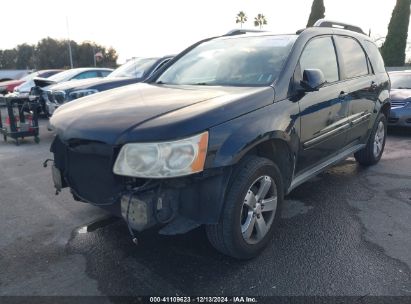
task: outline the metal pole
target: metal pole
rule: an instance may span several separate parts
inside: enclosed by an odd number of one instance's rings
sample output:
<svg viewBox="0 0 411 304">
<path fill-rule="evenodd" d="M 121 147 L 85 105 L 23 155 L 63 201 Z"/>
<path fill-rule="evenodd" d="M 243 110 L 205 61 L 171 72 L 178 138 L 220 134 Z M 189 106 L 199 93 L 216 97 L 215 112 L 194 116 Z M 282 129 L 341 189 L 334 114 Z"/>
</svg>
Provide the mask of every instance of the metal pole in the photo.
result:
<svg viewBox="0 0 411 304">
<path fill-rule="evenodd" d="M 93 53 L 94 67 L 96 67 L 96 56 L 95 47 L 96 46 L 92 45 Z"/>
<path fill-rule="evenodd" d="M 73 67 L 73 65 L 72 52 L 70 39 L 69 30 L 69 26 L 68 17 L 66 17 L 66 25 L 67 29 L 68 45 L 70 61 L 70 65 L 72 69 Z"/>
</svg>

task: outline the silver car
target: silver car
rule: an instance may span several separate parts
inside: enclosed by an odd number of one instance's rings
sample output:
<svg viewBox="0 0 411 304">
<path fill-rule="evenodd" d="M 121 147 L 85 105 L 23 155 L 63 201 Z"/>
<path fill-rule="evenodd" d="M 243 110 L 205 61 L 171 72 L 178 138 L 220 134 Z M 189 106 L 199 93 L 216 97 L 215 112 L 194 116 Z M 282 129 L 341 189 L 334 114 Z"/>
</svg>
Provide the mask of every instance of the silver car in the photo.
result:
<svg viewBox="0 0 411 304">
<path fill-rule="evenodd" d="M 390 93 L 391 103 L 391 109 L 388 124 L 392 126 L 411 127 L 411 71 L 401 71 L 397 72 L 390 72 L 389 74 L 391 81 L 391 89 Z"/>
</svg>

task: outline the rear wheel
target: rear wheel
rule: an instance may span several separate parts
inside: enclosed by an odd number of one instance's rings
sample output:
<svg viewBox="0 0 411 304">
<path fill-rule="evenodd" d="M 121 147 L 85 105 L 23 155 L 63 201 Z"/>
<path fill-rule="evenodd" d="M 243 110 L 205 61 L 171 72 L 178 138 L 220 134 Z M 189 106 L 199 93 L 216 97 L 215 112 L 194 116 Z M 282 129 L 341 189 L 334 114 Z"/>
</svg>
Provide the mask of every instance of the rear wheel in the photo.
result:
<svg viewBox="0 0 411 304">
<path fill-rule="evenodd" d="M 367 144 L 363 149 L 359 151 L 354 154 L 355 159 L 362 165 L 367 166 L 373 165 L 379 162 L 382 156 L 384 150 L 386 138 L 387 130 L 387 120 L 384 114 L 380 113 L 376 121 Z"/>
<path fill-rule="evenodd" d="M 262 251 L 271 239 L 274 233 L 281 214 L 281 208 L 284 194 L 281 174 L 277 166 L 268 159 L 255 156 L 249 156 L 239 166 L 232 176 L 232 182 L 227 194 L 224 208 L 219 223 L 215 225 L 209 225 L 206 227 L 207 235 L 211 243 L 216 249 L 225 254 L 240 259 L 248 259 L 256 256 Z"/>
</svg>

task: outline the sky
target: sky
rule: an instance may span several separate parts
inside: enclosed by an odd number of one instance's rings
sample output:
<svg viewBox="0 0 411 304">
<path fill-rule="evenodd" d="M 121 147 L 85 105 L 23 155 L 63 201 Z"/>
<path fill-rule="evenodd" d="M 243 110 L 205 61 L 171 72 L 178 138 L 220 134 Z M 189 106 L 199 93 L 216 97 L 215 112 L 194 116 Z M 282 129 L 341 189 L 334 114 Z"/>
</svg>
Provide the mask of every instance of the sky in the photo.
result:
<svg viewBox="0 0 411 304">
<path fill-rule="evenodd" d="M 260 12 L 266 16 L 268 23 L 263 29 L 279 33 L 292 33 L 306 26 L 311 7 L 312 0 L 176 0 L 97 0 L 20 0 L 18 1 L 3 1 L 0 22 L 1 33 L 0 49 L 12 48 L 21 43 L 33 44 L 48 36 L 53 38 L 64 39 L 68 37 L 78 42 L 93 41 L 101 45 L 114 47 L 119 55 L 118 63 L 122 63 L 133 57 L 159 56 L 177 53 L 199 40 L 212 36 L 220 35 L 240 26 L 234 22 L 236 15 L 241 9 L 248 17 L 248 21 L 243 28 L 254 28 L 253 19 Z M 366 33 L 370 29 L 374 39 L 386 36 L 387 28 L 396 0 L 324 0 L 326 10 L 325 15 L 327 19 L 359 25 Z"/>
</svg>

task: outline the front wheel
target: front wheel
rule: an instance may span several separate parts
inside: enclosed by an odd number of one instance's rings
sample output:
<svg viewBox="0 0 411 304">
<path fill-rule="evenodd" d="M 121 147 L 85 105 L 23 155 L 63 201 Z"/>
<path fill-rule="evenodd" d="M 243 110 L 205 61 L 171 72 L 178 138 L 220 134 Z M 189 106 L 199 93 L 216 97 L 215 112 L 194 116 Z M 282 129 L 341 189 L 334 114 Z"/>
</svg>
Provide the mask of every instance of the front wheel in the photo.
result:
<svg viewBox="0 0 411 304">
<path fill-rule="evenodd" d="M 380 113 L 376 121 L 372 131 L 369 139 L 366 145 L 363 149 L 359 151 L 354 154 L 355 159 L 363 166 L 369 166 L 378 163 L 382 156 L 384 150 L 387 132 L 387 120 L 384 114 Z"/>
<path fill-rule="evenodd" d="M 255 156 L 249 156 L 239 164 L 232 177 L 232 181 L 226 197 L 225 205 L 219 222 L 215 225 L 208 225 L 206 228 L 208 238 L 210 242 L 216 249 L 225 254 L 240 259 L 248 259 L 257 256 L 266 246 L 271 239 L 275 231 L 275 228 L 280 218 L 284 193 L 282 177 L 280 171 L 276 165 L 268 159 Z"/>
</svg>

